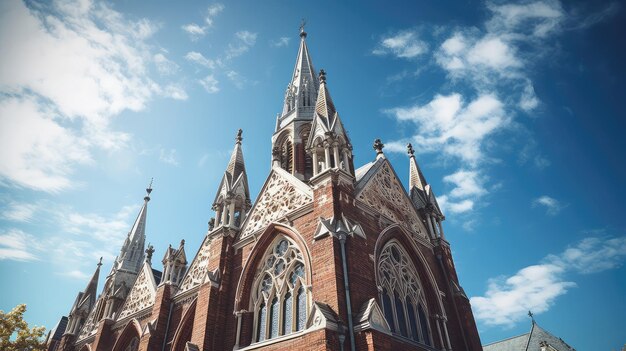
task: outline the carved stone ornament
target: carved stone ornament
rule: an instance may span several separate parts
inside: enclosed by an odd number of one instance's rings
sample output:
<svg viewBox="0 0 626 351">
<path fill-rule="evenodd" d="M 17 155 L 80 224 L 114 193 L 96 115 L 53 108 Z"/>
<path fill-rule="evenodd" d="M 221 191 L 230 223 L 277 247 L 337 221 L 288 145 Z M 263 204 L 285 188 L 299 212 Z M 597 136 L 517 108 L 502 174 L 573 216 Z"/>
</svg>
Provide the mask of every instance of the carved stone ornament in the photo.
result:
<svg viewBox="0 0 626 351">
<path fill-rule="evenodd" d="M 122 319 L 153 305 L 156 297 L 156 288 L 154 279 L 152 275 L 151 268 L 145 264 L 133 286 L 125 302 L 119 315 L 118 319 Z"/>
<path fill-rule="evenodd" d="M 91 311 L 88 316 L 87 320 L 83 326 L 78 336 L 77 340 L 81 340 L 95 334 L 97 330 L 99 320 L 97 320 L 97 311 L 98 311 L 104 308 L 105 300 L 103 296 L 101 296 L 96 303 L 95 307 Z"/>
<path fill-rule="evenodd" d="M 422 228 L 419 218 L 410 200 L 406 195 L 400 182 L 395 175 L 388 162 L 384 162 L 368 182 L 365 187 L 359 194 L 357 198 L 373 209 L 408 229 L 425 237 L 425 232 Z"/>
<path fill-rule="evenodd" d="M 201 247 L 191 265 L 180 286 L 179 294 L 189 290 L 201 284 L 205 281 L 207 274 L 207 267 L 210 259 L 211 241 L 210 237 L 205 237 Z"/>
<path fill-rule="evenodd" d="M 293 183 L 298 180 L 280 169 L 274 169 L 264 187 L 263 191 L 260 195 L 255 205 L 247 219 L 241 234 L 242 238 L 254 233 L 290 213 L 312 202 L 312 194 L 302 189 Z M 286 177 L 293 177 L 293 181 Z"/>
</svg>

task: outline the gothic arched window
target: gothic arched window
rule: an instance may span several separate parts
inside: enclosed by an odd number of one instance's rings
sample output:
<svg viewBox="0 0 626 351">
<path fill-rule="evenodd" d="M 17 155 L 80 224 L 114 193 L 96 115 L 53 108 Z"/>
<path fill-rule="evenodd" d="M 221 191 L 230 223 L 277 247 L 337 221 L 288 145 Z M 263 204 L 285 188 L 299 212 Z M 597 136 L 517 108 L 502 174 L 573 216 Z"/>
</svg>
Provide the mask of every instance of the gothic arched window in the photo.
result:
<svg viewBox="0 0 626 351">
<path fill-rule="evenodd" d="M 138 337 L 133 337 L 127 346 L 124 350 L 125 351 L 137 351 L 139 346 L 139 341 Z"/>
<path fill-rule="evenodd" d="M 428 323 L 426 305 L 418 274 L 408 255 L 399 243 L 393 241 L 386 244 L 381 251 L 378 261 L 378 283 L 380 290 L 383 312 L 392 332 L 396 334 L 428 345 L 432 344 Z"/>
<path fill-rule="evenodd" d="M 285 169 L 287 172 L 292 173 L 293 169 L 293 147 L 290 139 L 285 139 L 282 143 L 280 148 L 280 152 L 281 168 Z"/>
<path fill-rule="evenodd" d="M 294 242 L 281 234 L 270 246 L 265 254 L 258 270 L 258 276 L 253 286 L 254 290 L 251 303 L 254 309 L 255 336 L 253 340 L 257 342 L 298 331 L 303 330 L 305 326 L 307 315 L 307 294 L 304 262 L 301 252 Z"/>
</svg>

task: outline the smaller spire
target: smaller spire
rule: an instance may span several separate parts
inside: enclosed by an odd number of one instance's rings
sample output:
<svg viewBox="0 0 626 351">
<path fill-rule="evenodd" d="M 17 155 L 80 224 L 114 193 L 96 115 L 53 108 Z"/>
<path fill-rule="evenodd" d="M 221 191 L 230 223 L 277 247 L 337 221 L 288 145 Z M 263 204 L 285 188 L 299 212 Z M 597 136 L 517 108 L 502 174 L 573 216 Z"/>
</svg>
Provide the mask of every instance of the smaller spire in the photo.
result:
<svg viewBox="0 0 626 351">
<path fill-rule="evenodd" d="M 102 261 L 103 257 L 100 257 L 98 264 L 97 263 L 98 269 L 102 266 Z"/>
<path fill-rule="evenodd" d="M 383 151 L 384 145 L 381 141 L 379 138 L 375 139 L 373 146 L 373 148 L 376 152 L 377 158 L 382 157 L 384 157 Z"/>
</svg>

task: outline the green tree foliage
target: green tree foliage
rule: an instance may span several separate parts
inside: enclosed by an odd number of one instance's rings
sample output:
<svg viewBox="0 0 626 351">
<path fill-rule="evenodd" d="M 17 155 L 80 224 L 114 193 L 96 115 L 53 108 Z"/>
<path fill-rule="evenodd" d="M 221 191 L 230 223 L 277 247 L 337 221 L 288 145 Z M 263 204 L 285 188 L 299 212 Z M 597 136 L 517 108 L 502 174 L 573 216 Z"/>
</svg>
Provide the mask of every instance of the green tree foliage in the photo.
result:
<svg viewBox="0 0 626 351">
<path fill-rule="evenodd" d="M 7 314 L 0 309 L 0 350 L 5 351 L 42 351 L 46 349 L 45 343 L 42 341 L 45 330 L 45 327 L 37 327 L 29 328 L 28 323 L 23 319 L 23 315 L 26 310 L 26 304 L 20 304 Z"/>
</svg>

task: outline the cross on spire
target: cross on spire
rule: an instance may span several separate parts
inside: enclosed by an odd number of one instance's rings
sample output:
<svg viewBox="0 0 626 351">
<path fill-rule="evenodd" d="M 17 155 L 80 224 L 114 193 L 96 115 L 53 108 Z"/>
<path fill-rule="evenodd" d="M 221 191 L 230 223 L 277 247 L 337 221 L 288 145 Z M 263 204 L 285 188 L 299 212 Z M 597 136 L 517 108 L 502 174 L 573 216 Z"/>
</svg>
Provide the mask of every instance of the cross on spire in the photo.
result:
<svg viewBox="0 0 626 351">
<path fill-rule="evenodd" d="M 300 32 L 300 36 L 304 38 L 305 38 L 307 34 L 304 29 L 306 24 L 306 20 L 303 18 L 301 21 L 300 27 L 299 28 Z"/>
<path fill-rule="evenodd" d="M 532 324 L 535 324 L 534 314 L 529 310 L 528 312 L 528 316 L 531 318 Z"/>
</svg>

